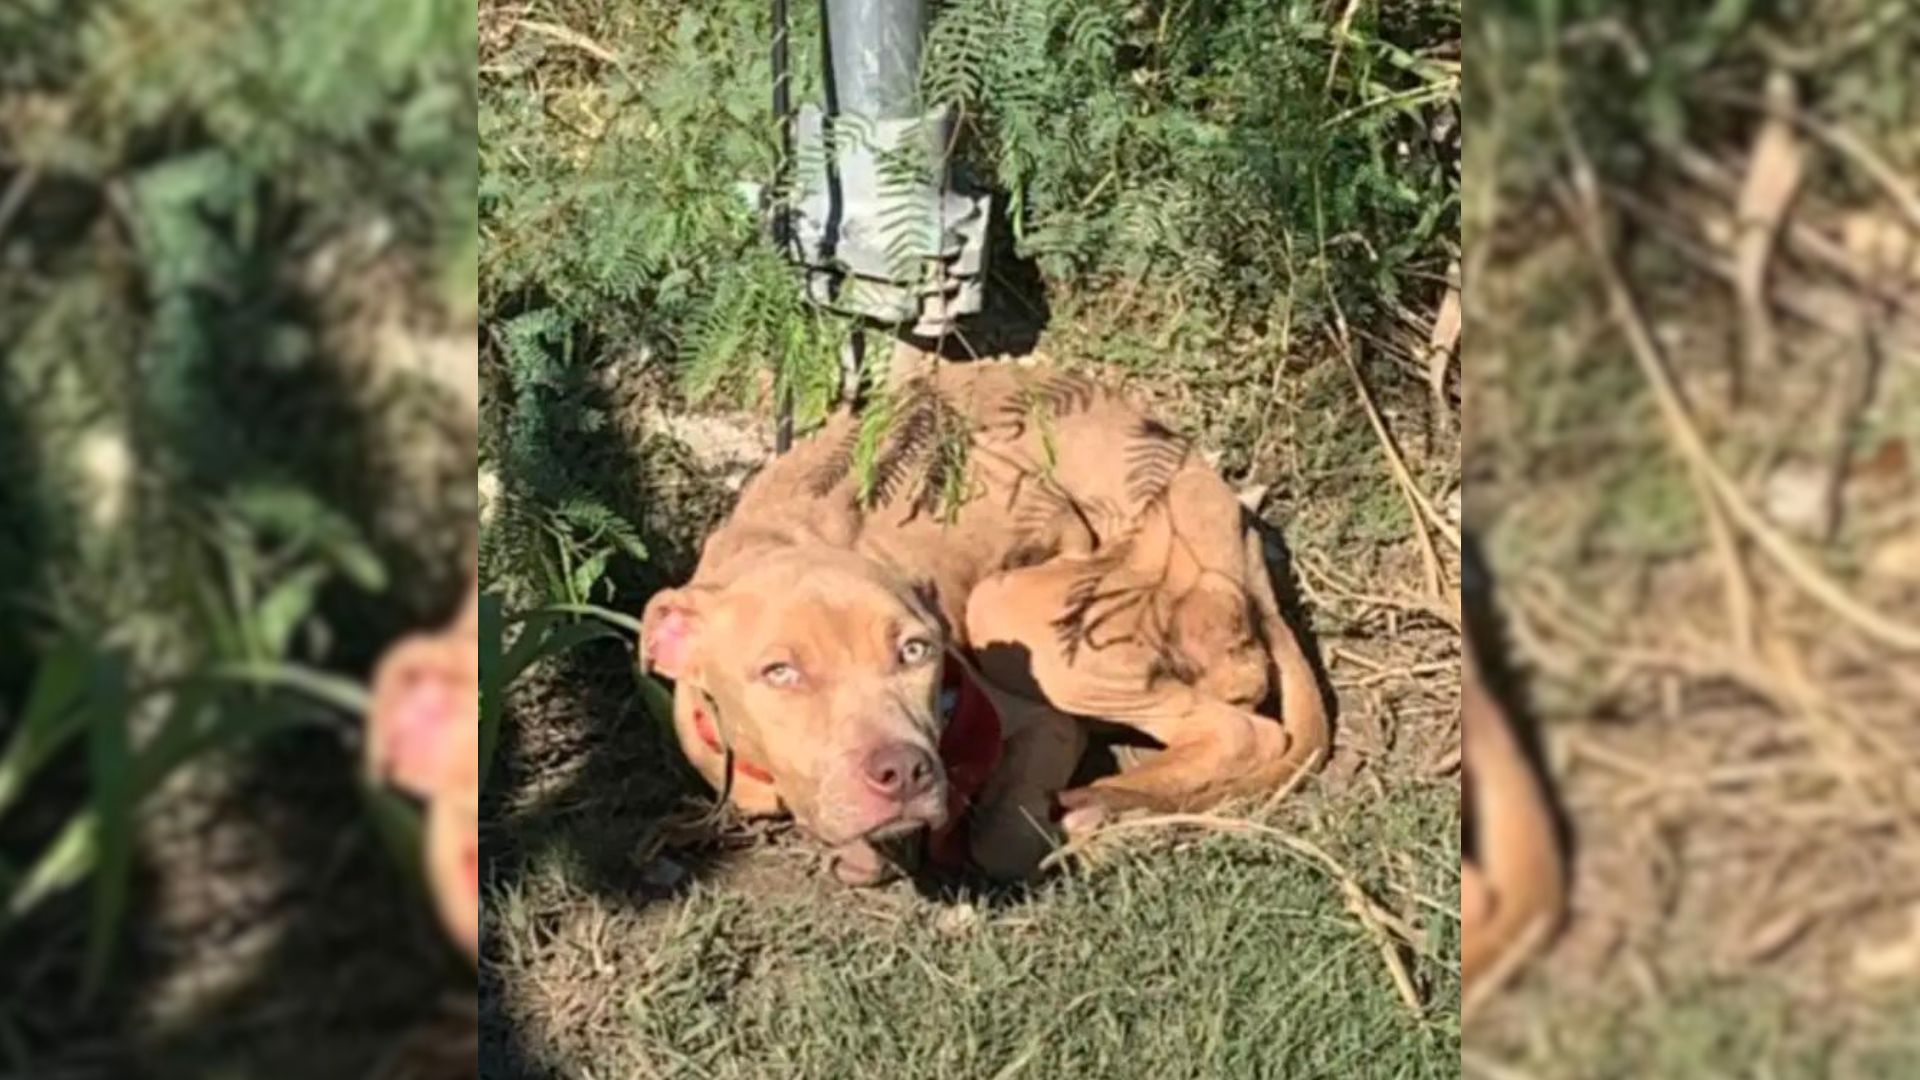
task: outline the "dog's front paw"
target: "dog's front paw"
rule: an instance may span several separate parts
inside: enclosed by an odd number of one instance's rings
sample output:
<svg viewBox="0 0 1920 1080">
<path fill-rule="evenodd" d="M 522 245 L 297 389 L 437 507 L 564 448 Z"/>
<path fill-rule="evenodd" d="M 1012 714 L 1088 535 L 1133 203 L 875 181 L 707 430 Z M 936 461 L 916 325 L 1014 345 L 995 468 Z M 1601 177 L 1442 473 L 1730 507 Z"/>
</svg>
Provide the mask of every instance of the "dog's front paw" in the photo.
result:
<svg viewBox="0 0 1920 1080">
<path fill-rule="evenodd" d="M 1069 842 L 1088 836 L 1108 824 L 1113 819 L 1106 807 L 1097 803 L 1064 812 L 1059 825 Z"/>
<path fill-rule="evenodd" d="M 1064 790 L 1055 798 L 1060 808 L 1060 827 L 1070 841 L 1082 838 L 1114 822 L 1152 810 L 1154 806 L 1149 797 L 1118 786 L 1097 784 L 1084 787 Z"/>
<path fill-rule="evenodd" d="M 828 855 L 829 866 L 835 877 L 844 884 L 855 887 L 869 887 L 887 883 L 899 874 L 899 868 L 868 841 L 855 841 L 834 849 Z"/>
</svg>

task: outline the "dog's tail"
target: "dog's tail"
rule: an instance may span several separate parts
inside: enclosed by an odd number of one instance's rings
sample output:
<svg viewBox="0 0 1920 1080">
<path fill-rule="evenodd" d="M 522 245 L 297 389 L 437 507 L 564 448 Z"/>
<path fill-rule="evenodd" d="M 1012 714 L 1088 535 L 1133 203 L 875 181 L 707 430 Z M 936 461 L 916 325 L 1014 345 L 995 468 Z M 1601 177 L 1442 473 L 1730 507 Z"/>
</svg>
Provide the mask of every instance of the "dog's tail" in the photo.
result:
<svg viewBox="0 0 1920 1080">
<path fill-rule="evenodd" d="M 1565 867 L 1542 782 L 1534 772 L 1508 720 L 1484 683 L 1469 642 L 1465 649 L 1462 712 L 1466 792 L 1478 839 L 1477 867 L 1483 877 L 1485 896 L 1462 919 L 1462 976 L 1469 1007 L 1497 988 L 1558 923 L 1565 906 Z"/>
<path fill-rule="evenodd" d="M 1297 634 L 1281 612 L 1267 566 L 1262 537 L 1258 529 L 1248 525 L 1245 529 L 1246 584 L 1257 610 L 1278 682 L 1282 726 L 1289 737 L 1289 747 L 1275 765 L 1276 776 L 1269 778 L 1275 786 L 1288 781 L 1301 771 L 1323 763 L 1329 747 L 1328 707 L 1319 682 Z"/>
</svg>

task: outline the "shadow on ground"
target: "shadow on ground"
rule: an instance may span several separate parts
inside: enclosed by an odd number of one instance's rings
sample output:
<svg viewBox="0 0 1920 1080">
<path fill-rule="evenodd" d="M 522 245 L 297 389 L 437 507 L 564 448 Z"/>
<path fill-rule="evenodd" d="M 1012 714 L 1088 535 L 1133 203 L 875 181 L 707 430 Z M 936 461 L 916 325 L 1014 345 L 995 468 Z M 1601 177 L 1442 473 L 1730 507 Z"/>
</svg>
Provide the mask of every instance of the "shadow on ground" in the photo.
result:
<svg viewBox="0 0 1920 1080">
<path fill-rule="evenodd" d="M 594 642 L 547 663 L 517 684 L 482 804 L 482 872 L 486 907 L 482 955 L 495 956 L 502 947 L 496 898 L 516 891 L 545 864 L 558 861 L 584 890 L 617 906 L 636 911 L 677 895 L 725 864 L 725 845 L 675 847 L 670 864 L 649 859 L 661 831 L 683 817 L 691 801 L 712 798 L 685 763 L 665 726 L 648 712 L 638 691 L 631 641 Z M 582 488 L 640 528 L 649 557 L 645 564 L 618 563 L 608 571 L 616 592 L 611 606 L 636 616 L 652 593 L 691 574 L 707 527 L 731 504 L 731 498 L 684 447 L 662 436 L 636 447 L 610 423 L 574 432 L 565 451 L 567 466 L 585 481 Z M 516 990 L 483 963 L 480 992 L 481 1075 L 502 1079 L 550 1076 L 548 1050 L 521 1030 Z M 577 376 L 559 395 L 587 410 L 615 411 L 606 387 Z"/>
<path fill-rule="evenodd" d="M 319 716 L 315 728 L 196 764 L 142 808 L 134 889 L 114 970 L 100 996 L 82 1002 L 77 994 L 86 930 L 86 893 L 53 898 L 0 939 L 0 1076 L 125 1078 L 239 1075 L 321 1080 L 365 1076 L 424 1031 L 453 1070 L 424 1076 L 471 1075 L 474 1024 L 471 973 L 448 946 L 421 895 L 377 840 L 361 802 L 356 731 Z M 403 402 L 371 402 L 343 365 L 320 355 L 293 369 L 263 365 L 275 335 L 308 320 L 262 272 L 260 295 L 232 298 L 217 379 L 198 383 L 222 429 L 182 461 L 193 491 L 214 496 L 247 479 L 294 483 L 364 526 L 398 491 L 390 433 L 376 430 L 372 417 Z M 64 542 L 34 487 L 49 475 L 32 457 L 14 416 L 0 415 L 0 664 L 0 716 L 17 715 L 37 644 L 52 628 L 25 603 L 48 595 Z M 394 636 L 449 613 L 458 599 L 459 569 L 404 538 L 368 529 L 398 588 L 388 596 L 361 596 L 342 589 L 322 597 L 322 621 L 335 630 L 336 647 L 314 662 L 358 681 Z M 36 852 L 82 803 L 88 788 L 84 744 L 50 763 L 6 824 L 4 850 Z M 423 520 L 437 536 L 455 536 L 472 511 L 444 491 Z M 455 425 L 424 425 L 421 440 L 439 439 Z"/>
</svg>

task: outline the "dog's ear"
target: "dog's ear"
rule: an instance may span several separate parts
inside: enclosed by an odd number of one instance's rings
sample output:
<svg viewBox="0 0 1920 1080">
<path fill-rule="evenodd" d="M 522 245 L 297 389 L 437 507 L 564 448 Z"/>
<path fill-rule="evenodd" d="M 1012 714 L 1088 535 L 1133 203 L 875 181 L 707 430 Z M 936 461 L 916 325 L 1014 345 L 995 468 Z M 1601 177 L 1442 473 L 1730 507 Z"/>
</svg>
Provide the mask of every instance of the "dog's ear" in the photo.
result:
<svg viewBox="0 0 1920 1080">
<path fill-rule="evenodd" d="M 663 590 L 649 600 L 643 616 L 639 652 L 642 669 L 658 673 L 676 681 L 681 680 L 690 669 L 717 590 L 708 586 L 689 586 L 684 588 Z"/>
<path fill-rule="evenodd" d="M 478 712 L 473 639 L 460 634 L 443 632 L 413 636 L 390 649 L 375 672 L 366 741 L 366 765 L 370 776 L 431 800 L 452 789 L 477 790 Z"/>
</svg>

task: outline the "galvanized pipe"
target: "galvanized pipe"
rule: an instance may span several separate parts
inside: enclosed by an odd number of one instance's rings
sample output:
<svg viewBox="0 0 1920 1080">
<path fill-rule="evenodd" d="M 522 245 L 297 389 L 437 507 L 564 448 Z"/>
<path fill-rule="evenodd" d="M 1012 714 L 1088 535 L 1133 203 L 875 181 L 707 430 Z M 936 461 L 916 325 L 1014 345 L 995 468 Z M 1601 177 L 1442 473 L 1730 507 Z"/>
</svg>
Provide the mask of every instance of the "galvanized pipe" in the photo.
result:
<svg viewBox="0 0 1920 1080">
<path fill-rule="evenodd" d="M 918 78 L 929 16 L 926 0 L 824 0 L 824 20 L 829 68 L 827 74 L 829 112 L 851 114 L 873 119 L 909 119 L 919 115 Z"/>
</svg>

